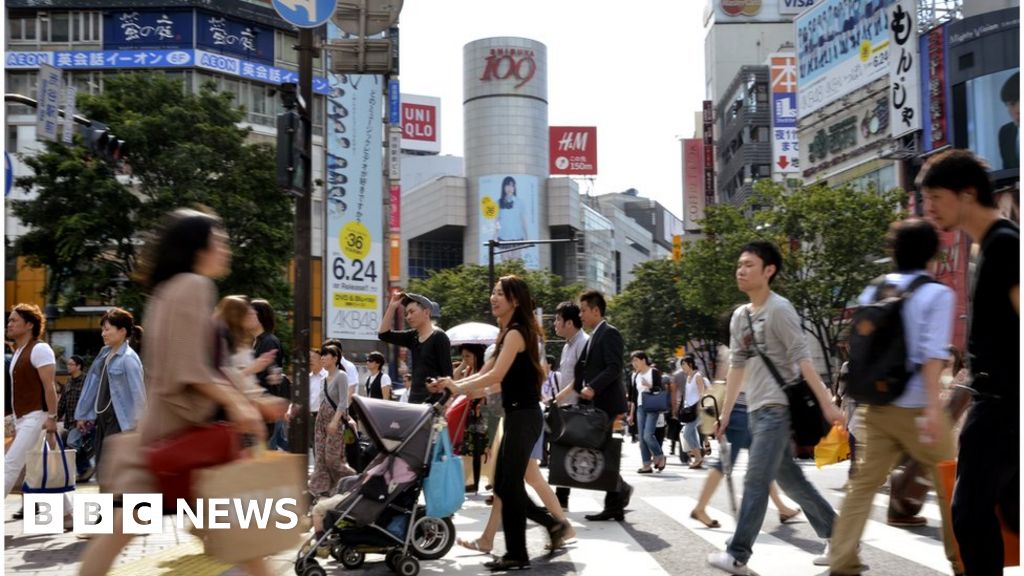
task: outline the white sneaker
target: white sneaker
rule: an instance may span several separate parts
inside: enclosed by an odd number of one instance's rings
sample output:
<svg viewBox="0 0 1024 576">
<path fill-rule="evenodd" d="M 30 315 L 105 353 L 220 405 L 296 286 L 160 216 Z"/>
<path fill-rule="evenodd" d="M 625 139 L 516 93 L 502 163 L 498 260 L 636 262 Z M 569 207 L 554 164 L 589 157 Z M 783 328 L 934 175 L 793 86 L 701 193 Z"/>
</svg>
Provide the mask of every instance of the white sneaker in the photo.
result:
<svg viewBox="0 0 1024 576">
<path fill-rule="evenodd" d="M 707 557 L 708 564 L 734 575 L 745 576 L 750 574 L 749 570 L 745 564 L 737 561 L 728 553 L 724 551 L 710 553 Z"/>
<path fill-rule="evenodd" d="M 827 539 L 825 542 L 825 546 L 824 550 L 821 555 L 817 556 L 813 559 L 813 565 L 818 566 L 830 566 L 830 540 Z"/>
</svg>

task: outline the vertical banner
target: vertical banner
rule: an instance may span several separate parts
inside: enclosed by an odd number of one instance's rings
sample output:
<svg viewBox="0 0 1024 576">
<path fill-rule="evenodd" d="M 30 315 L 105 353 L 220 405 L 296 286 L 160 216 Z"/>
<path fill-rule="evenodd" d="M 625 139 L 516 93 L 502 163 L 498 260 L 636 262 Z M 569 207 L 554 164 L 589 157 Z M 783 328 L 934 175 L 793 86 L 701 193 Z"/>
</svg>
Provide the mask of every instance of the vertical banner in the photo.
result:
<svg viewBox="0 0 1024 576">
<path fill-rule="evenodd" d="M 73 143 L 73 136 L 75 128 L 75 124 L 74 117 L 76 113 L 76 108 L 77 88 L 72 85 L 66 88 L 64 102 L 64 112 L 65 112 L 62 136 L 63 143 L 69 145 Z"/>
<path fill-rule="evenodd" d="M 705 206 L 712 206 L 715 202 L 714 161 L 714 153 L 713 122 L 714 118 L 712 101 L 706 99 L 703 103 L 703 115 L 702 119 L 703 133 L 704 175 L 704 184 Z"/>
<path fill-rule="evenodd" d="M 59 122 L 59 111 L 62 83 L 62 75 L 61 70 L 47 64 L 40 64 L 39 69 L 37 97 L 37 108 L 36 139 L 40 141 L 47 140 L 56 142 Z"/>
<path fill-rule="evenodd" d="M 552 126 L 549 129 L 549 172 L 551 176 L 562 175 L 575 175 L 592 176 L 597 175 L 597 127 L 574 127 Z"/>
<path fill-rule="evenodd" d="M 771 96 L 772 108 L 772 174 L 781 176 L 799 172 L 799 143 L 797 135 L 797 64 L 795 56 L 778 54 L 770 57 Z"/>
<path fill-rule="evenodd" d="M 517 241 L 535 239 L 539 237 L 538 219 L 539 203 L 539 181 L 536 176 L 520 174 L 483 176 L 479 180 L 479 210 L 481 241 L 480 263 L 484 265 L 488 264 L 489 248 L 482 244 L 490 240 Z M 505 252 L 506 248 L 501 248 L 503 253 L 495 256 L 495 262 L 521 259 L 528 270 L 537 270 L 540 266 L 540 254 L 538 246 L 532 245 Z"/>
<path fill-rule="evenodd" d="M 683 180 L 684 194 L 684 229 L 688 231 L 695 231 L 700 229 L 700 222 L 705 218 L 704 168 L 703 143 L 701 139 L 683 139 L 683 156 L 684 176 Z"/>
<path fill-rule="evenodd" d="M 327 337 L 358 340 L 377 340 L 377 329 L 382 311 L 382 289 L 386 272 L 383 268 L 382 171 L 382 117 L 383 79 L 374 75 L 329 74 L 330 92 L 327 101 L 326 119 L 327 145 L 325 166 L 327 215 L 327 260 L 325 264 L 327 320 Z M 328 26 L 330 39 L 340 38 L 340 31 L 333 24 Z"/>
<path fill-rule="evenodd" d="M 928 121 L 924 123 L 924 150 L 928 151 L 938 149 L 950 143 L 947 120 L 949 112 L 947 105 L 946 94 L 946 26 L 942 25 L 932 30 L 924 37 L 922 44 L 925 48 L 920 52 L 928 54 L 928 66 L 923 68 L 926 79 L 928 97 L 927 101 Z"/>
<path fill-rule="evenodd" d="M 892 137 L 897 138 L 921 128 L 921 100 L 918 43 L 917 5 L 915 0 L 899 0 L 887 9 L 890 17 L 890 39 L 889 76 L 891 89 L 890 106 Z"/>
</svg>

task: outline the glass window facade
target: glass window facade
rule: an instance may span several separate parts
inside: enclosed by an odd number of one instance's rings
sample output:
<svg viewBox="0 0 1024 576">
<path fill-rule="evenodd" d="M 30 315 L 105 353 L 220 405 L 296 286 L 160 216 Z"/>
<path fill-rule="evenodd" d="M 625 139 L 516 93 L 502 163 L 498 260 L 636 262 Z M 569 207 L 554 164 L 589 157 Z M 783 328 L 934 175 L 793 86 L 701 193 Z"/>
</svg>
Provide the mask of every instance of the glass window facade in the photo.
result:
<svg viewBox="0 0 1024 576">
<path fill-rule="evenodd" d="M 408 273 L 410 278 L 426 278 L 431 270 L 438 270 L 460 266 L 463 262 L 463 244 L 461 239 L 414 239 L 409 242 Z"/>
</svg>

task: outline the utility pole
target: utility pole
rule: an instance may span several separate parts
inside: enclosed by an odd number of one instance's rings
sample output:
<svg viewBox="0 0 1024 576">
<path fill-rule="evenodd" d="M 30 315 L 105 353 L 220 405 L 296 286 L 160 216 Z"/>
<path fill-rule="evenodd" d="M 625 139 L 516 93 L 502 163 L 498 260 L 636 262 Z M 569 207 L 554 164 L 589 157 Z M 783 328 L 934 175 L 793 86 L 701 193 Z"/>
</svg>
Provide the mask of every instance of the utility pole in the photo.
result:
<svg viewBox="0 0 1024 576">
<path fill-rule="evenodd" d="M 495 255 L 499 255 L 535 245 L 543 244 L 548 245 L 559 244 L 576 243 L 580 240 L 574 236 L 572 238 L 564 239 L 540 240 L 505 241 L 492 239 L 483 244 L 488 247 L 488 284 L 487 289 L 489 294 L 495 284 Z"/>
</svg>

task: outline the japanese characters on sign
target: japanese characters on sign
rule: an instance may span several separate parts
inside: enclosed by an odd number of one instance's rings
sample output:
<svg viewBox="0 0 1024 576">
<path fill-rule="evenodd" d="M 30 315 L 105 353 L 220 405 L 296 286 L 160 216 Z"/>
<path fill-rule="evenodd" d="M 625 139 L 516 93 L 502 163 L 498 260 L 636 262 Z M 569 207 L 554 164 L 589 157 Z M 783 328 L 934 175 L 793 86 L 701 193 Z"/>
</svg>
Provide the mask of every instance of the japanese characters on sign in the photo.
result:
<svg viewBox="0 0 1024 576">
<path fill-rule="evenodd" d="M 75 124 L 74 117 L 76 113 L 76 108 L 77 88 L 73 85 L 65 87 L 64 102 L 64 119 L 62 135 L 62 143 L 69 145 L 73 143 L 73 136 L 75 129 Z"/>
<path fill-rule="evenodd" d="M 946 28 L 944 25 L 931 30 L 922 41 L 928 54 L 928 66 L 925 72 L 927 87 L 927 121 L 924 125 L 924 131 L 925 137 L 923 143 L 925 151 L 937 149 L 949 144 L 948 127 L 947 119 L 949 114 L 946 96 Z"/>
<path fill-rule="evenodd" d="M 713 112 L 713 104 L 711 100 L 704 100 L 703 106 L 702 129 L 703 127 L 704 182 L 705 206 L 709 206 L 715 203 L 714 165 Z"/>
<path fill-rule="evenodd" d="M 888 94 L 884 93 L 880 97 L 869 99 L 849 109 L 836 121 L 828 124 L 806 136 L 810 141 L 801 152 L 802 159 L 801 166 L 802 174 L 805 179 L 814 180 L 840 172 L 869 153 L 878 149 L 890 141 L 890 106 Z"/>
<path fill-rule="evenodd" d="M 597 127 L 572 127 L 550 126 L 549 131 L 549 172 L 552 176 L 559 175 L 583 175 L 592 176 L 597 174 Z"/>
<path fill-rule="evenodd" d="M 797 96 L 796 92 L 797 78 L 796 59 L 794 55 L 771 55 L 770 64 L 772 115 L 772 170 L 774 174 L 799 173 L 799 141 L 797 135 Z"/>
<path fill-rule="evenodd" d="M 684 229 L 688 231 L 695 231 L 700 229 L 699 222 L 705 218 L 704 169 L 703 143 L 701 139 L 695 138 L 683 140 L 683 159 L 684 173 L 683 177 L 684 207 Z"/>
<path fill-rule="evenodd" d="M 384 269 L 383 254 L 384 246 L 382 150 L 383 93 L 384 81 L 380 75 L 330 74 L 330 89 L 326 104 L 326 160 L 325 164 L 326 232 L 326 335 L 330 337 L 358 340 L 377 340 L 377 329 L 382 308 L 381 301 L 384 280 L 390 271 Z M 340 39 L 342 32 L 333 23 L 328 23 L 329 39 Z"/>
<path fill-rule="evenodd" d="M 131 10 L 108 12 L 104 14 L 104 48 L 112 49 L 170 48 L 174 47 L 191 48 L 193 43 L 193 12 L 189 10 Z"/>
<path fill-rule="evenodd" d="M 921 128 L 921 103 L 917 31 L 918 30 L 916 0 L 899 0 L 888 8 L 890 35 L 890 48 L 889 69 L 892 137 L 897 138 Z"/>
<path fill-rule="evenodd" d="M 139 51 L 119 50 L 104 51 L 10 52 L 6 54 L 5 65 L 6 69 L 36 69 L 45 63 L 63 69 L 107 69 L 199 67 L 228 75 L 274 84 L 297 82 L 298 72 L 273 67 L 262 63 L 248 61 L 220 54 L 188 49 L 184 50 L 143 50 Z M 327 80 L 322 77 L 314 76 L 314 93 L 329 94 Z"/>
<path fill-rule="evenodd" d="M 198 33 L 197 44 L 203 47 L 252 59 L 272 62 L 274 58 L 274 29 L 206 12 L 198 11 L 197 24 Z"/>
<path fill-rule="evenodd" d="M 39 67 L 37 98 L 37 109 L 36 136 L 37 140 L 57 141 L 57 135 L 59 122 L 60 102 L 62 87 L 62 71 L 48 64 L 44 64 Z"/>
</svg>

